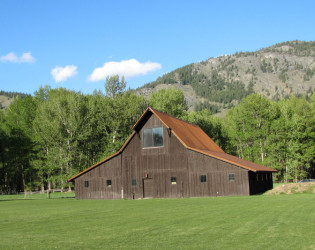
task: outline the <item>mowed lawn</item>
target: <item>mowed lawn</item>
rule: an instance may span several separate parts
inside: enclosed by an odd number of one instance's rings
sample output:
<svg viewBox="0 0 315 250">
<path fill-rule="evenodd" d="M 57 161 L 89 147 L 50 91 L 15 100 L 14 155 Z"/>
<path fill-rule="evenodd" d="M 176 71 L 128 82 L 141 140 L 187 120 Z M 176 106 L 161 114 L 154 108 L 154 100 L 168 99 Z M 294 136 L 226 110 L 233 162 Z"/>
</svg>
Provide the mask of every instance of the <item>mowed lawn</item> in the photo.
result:
<svg viewBox="0 0 315 250">
<path fill-rule="evenodd" d="M 62 199 L 26 200 L 0 200 L 0 249 L 117 249 L 315 249 L 315 194 L 295 194 L 290 195 L 239 197 L 200 198 L 180 199 L 117 200 L 110 201 L 94 200 L 77 200 L 69 198 Z"/>
</svg>

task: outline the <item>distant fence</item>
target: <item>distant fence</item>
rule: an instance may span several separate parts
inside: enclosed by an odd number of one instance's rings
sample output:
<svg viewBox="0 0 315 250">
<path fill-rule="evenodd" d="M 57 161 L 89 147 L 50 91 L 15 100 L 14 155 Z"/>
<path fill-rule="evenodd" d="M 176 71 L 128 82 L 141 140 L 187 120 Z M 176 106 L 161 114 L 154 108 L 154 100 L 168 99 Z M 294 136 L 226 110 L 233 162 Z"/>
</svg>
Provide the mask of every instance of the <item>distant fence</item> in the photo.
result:
<svg viewBox="0 0 315 250">
<path fill-rule="evenodd" d="M 71 198 L 75 198 L 75 193 L 71 191 L 72 192 L 61 190 L 63 189 L 50 189 L 52 190 L 38 191 L 33 191 L 14 193 L 9 194 L 1 193 L 0 194 L 0 200 L 12 200 L 31 199 L 56 199 Z"/>
</svg>

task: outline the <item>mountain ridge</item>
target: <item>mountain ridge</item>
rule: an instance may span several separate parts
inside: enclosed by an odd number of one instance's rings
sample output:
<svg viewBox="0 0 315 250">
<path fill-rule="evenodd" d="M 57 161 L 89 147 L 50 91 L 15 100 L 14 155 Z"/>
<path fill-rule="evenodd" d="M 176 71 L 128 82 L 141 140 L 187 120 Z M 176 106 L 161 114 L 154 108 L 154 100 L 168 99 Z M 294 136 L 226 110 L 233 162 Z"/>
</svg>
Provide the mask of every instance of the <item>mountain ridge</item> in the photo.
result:
<svg viewBox="0 0 315 250">
<path fill-rule="evenodd" d="M 183 93 L 187 102 L 190 111 L 195 110 L 208 109 L 213 113 L 223 113 L 232 107 L 237 105 L 243 98 L 252 93 L 259 93 L 274 100 L 285 98 L 292 94 L 310 97 L 315 91 L 315 41 L 287 41 L 289 42 L 278 43 L 274 45 L 251 52 L 238 52 L 231 55 L 224 55 L 217 57 L 211 57 L 204 61 L 189 64 L 174 70 L 135 90 L 137 94 L 149 97 L 152 93 L 162 89 L 174 87 L 180 89 Z M 0 109 L 5 109 L 10 103 L 13 97 L 18 95 L 23 98 L 26 94 L 15 92 L 10 92 L 0 91 Z"/>
<path fill-rule="evenodd" d="M 199 110 L 203 108 L 208 108 L 215 113 L 232 107 L 238 104 L 243 98 L 252 93 L 260 93 L 274 100 L 285 98 L 292 94 L 311 96 L 315 91 L 315 42 L 295 41 L 291 41 L 276 44 L 253 52 L 240 52 L 230 55 L 225 55 L 214 58 L 210 58 L 204 61 L 187 65 L 177 69 L 160 77 L 156 80 L 141 87 L 136 90 L 138 94 L 148 96 L 162 88 L 166 88 L 175 87 L 180 89 L 184 94 L 190 110 Z"/>
</svg>

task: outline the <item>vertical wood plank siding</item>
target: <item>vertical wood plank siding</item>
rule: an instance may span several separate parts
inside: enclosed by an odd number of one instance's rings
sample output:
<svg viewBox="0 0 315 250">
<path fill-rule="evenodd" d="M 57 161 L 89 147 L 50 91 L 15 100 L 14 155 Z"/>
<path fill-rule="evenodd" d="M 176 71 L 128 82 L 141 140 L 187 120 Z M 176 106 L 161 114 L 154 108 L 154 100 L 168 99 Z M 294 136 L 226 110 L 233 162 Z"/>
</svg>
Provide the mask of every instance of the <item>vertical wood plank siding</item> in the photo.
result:
<svg viewBox="0 0 315 250">
<path fill-rule="evenodd" d="M 240 195 L 249 195 L 248 174 L 248 170 L 238 167 L 233 165 L 193 151 L 189 151 L 188 163 L 190 176 L 189 175 L 190 191 L 190 197 L 209 196 L 217 196 Z M 207 181 L 202 183 L 200 177 L 202 175 L 206 175 Z M 235 180 L 230 182 L 229 178 L 229 174 L 234 174 Z"/>
<path fill-rule="evenodd" d="M 138 130 L 131 139 L 122 152 L 112 158 L 75 179 L 76 198 L 81 199 L 119 199 L 123 198 L 132 199 L 145 198 L 149 197 L 156 198 L 169 198 L 192 197 L 239 195 L 246 195 L 255 194 L 266 190 L 272 188 L 272 176 L 270 172 L 263 175 L 254 173 L 248 170 L 234 165 L 188 149 L 179 141 L 155 115 L 147 113 L 145 119 L 138 128 Z M 163 147 L 149 148 L 142 148 L 142 131 L 146 128 L 153 128 L 156 127 L 163 127 L 164 143 Z M 206 175 L 206 182 L 201 182 L 201 175 Z M 111 180 L 112 184 L 111 187 L 107 187 L 106 180 Z M 229 174 L 234 174 L 235 180 L 229 180 Z M 171 177 L 176 177 L 176 183 L 171 183 Z M 89 187 L 84 186 L 85 181 L 89 181 Z"/>
<path fill-rule="evenodd" d="M 121 199 L 121 166 L 120 168 L 121 162 L 121 156 L 117 154 L 117 156 L 104 163 L 79 177 L 75 181 L 75 191 L 77 199 Z M 106 182 L 107 180 L 111 180 L 112 184 L 111 187 L 107 187 Z M 85 187 L 84 182 L 89 181 L 89 187 Z"/>
<path fill-rule="evenodd" d="M 150 182 L 153 188 L 152 198 L 159 198 L 165 197 L 169 198 L 184 197 L 189 197 L 188 192 L 189 188 L 187 187 L 188 183 L 187 162 L 185 152 L 187 151 L 174 135 L 170 134 L 166 127 L 163 124 L 156 116 L 152 115 L 126 147 L 122 154 L 122 180 L 125 196 L 128 199 L 146 198 L 144 194 L 144 183 Z M 142 132 L 144 128 L 163 127 L 164 147 L 148 148 L 142 148 Z M 177 184 L 171 184 L 171 177 L 177 177 Z M 137 179 L 137 185 L 132 187 L 132 179 Z M 146 179 L 150 179 L 150 181 L 146 181 Z"/>
</svg>

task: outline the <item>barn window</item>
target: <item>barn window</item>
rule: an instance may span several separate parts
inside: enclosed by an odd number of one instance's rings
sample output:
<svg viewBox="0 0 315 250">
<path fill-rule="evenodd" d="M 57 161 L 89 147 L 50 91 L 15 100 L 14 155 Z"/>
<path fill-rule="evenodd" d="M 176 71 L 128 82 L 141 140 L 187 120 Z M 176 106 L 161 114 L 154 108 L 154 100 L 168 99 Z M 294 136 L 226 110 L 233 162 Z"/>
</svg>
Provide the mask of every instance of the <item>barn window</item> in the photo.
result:
<svg viewBox="0 0 315 250">
<path fill-rule="evenodd" d="M 137 184 L 137 180 L 136 179 L 132 179 L 132 186 L 136 186 Z"/>
<path fill-rule="evenodd" d="M 160 127 L 156 128 L 148 128 L 143 130 L 143 146 L 144 148 L 151 147 L 161 147 L 164 145 L 163 142 L 163 127 Z"/>
<path fill-rule="evenodd" d="M 84 185 L 85 187 L 89 187 L 89 181 L 84 181 Z"/>
<path fill-rule="evenodd" d="M 202 183 L 208 182 L 207 181 L 206 175 L 202 175 L 201 174 L 200 179 Z"/>
<path fill-rule="evenodd" d="M 171 177 L 171 184 L 176 184 L 177 183 L 176 178 L 177 177 Z"/>
<path fill-rule="evenodd" d="M 234 173 L 230 173 L 229 176 L 229 180 L 230 182 L 234 182 L 235 180 L 235 174 Z"/>
<path fill-rule="evenodd" d="M 106 185 L 107 187 L 111 187 L 112 185 L 112 181 L 110 180 L 106 180 Z"/>
</svg>

